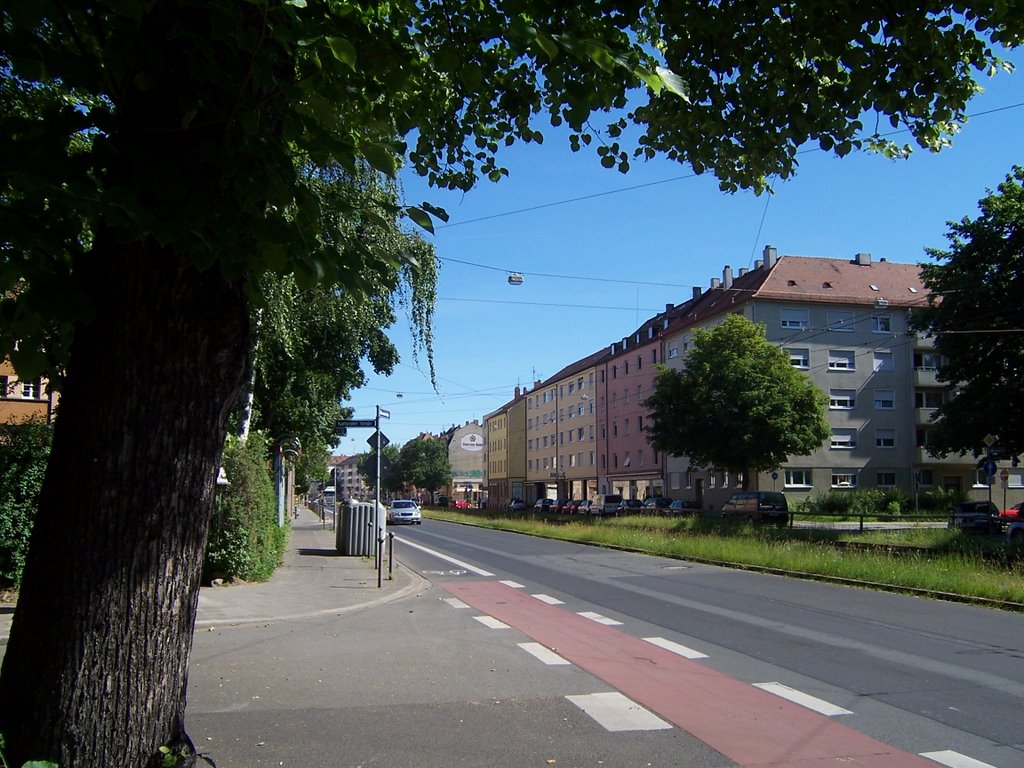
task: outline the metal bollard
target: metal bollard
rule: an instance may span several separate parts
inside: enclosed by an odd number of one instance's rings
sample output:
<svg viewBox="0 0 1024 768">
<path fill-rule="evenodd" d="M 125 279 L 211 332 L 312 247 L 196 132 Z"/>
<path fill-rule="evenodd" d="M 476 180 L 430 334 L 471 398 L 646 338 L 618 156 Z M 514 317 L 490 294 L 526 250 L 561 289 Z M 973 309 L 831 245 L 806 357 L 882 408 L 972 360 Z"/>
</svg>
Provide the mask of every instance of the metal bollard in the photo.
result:
<svg viewBox="0 0 1024 768">
<path fill-rule="evenodd" d="M 383 551 L 384 539 L 381 535 L 377 540 L 377 586 L 379 590 L 382 586 L 383 558 Z"/>
<path fill-rule="evenodd" d="M 388 571 L 389 577 L 388 575 L 389 580 L 393 580 L 393 544 L 395 536 L 394 532 L 388 531 L 389 543 L 389 551 L 388 555 L 389 565 Z"/>
</svg>

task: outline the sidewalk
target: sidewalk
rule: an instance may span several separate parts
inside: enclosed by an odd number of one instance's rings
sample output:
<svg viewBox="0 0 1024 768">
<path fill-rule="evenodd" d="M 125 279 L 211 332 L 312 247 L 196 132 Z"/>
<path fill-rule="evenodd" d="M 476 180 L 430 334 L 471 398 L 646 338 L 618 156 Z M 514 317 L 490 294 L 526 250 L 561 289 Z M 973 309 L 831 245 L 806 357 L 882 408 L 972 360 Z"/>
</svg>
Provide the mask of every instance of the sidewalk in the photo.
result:
<svg viewBox="0 0 1024 768">
<path fill-rule="evenodd" d="M 395 564 L 389 580 L 386 544 L 380 589 L 373 558 L 343 556 L 335 551 L 335 534 L 330 528 L 330 520 L 325 528 L 317 515 L 308 509 L 301 509 L 298 518 L 293 520 L 290 541 L 281 566 L 268 582 L 201 588 L 195 628 L 223 625 L 277 621 L 324 614 L 339 614 L 373 606 L 424 590 L 430 585 L 417 574 Z M 6 645 L 13 616 L 12 606 L 4 605 L 0 607 L 0 645 Z"/>
</svg>

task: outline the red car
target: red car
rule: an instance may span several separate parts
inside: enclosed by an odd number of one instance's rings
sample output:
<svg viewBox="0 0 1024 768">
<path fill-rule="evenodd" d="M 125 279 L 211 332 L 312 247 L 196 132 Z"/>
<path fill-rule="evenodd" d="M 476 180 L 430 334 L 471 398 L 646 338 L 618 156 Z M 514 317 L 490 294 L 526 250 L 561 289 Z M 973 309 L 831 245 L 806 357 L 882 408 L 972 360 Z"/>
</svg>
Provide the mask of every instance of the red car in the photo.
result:
<svg viewBox="0 0 1024 768">
<path fill-rule="evenodd" d="M 471 502 L 463 499 L 457 499 L 451 502 L 451 506 L 455 508 L 471 508 Z"/>
<path fill-rule="evenodd" d="M 1001 520 L 1005 523 L 1017 521 L 1019 520 L 1024 521 L 1024 502 L 1019 503 L 1002 511 L 999 516 Z"/>
</svg>

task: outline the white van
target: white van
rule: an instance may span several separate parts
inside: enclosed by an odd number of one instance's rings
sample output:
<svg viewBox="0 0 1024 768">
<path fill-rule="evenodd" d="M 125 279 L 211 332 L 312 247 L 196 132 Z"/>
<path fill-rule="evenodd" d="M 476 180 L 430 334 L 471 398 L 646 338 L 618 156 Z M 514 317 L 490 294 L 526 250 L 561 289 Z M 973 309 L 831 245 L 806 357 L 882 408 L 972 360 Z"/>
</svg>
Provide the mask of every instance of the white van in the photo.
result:
<svg viewBox="0 0 1024 768">
<path fill-rule="evenodd" d="M 619 494 L 599 494 L 594 497 L 590 510 L 590 514 L 595 515 L 614 515 L 618 513 L 618 508 L 623 496 Z"/>
</svg>

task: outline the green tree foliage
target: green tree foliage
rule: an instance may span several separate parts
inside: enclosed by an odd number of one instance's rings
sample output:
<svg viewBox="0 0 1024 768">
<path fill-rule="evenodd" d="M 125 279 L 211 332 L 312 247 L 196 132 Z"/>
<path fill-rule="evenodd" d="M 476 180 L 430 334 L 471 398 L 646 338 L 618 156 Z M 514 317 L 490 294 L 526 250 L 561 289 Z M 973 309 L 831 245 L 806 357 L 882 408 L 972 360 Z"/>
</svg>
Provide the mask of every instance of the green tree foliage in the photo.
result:
<svg viewBox="0 0 1024 768">
<path fill-rule="evenodd" d="M 1024 168 L 1015 167 L 1002 183 L 979 202 L 980 214 L 974 219 L 966 217 L 957 222 L 949 222 L 949 250 L 926 249 L 935 263 L 921 265 L 924 283 L 929 291 L 929 304 L 914 316 L 914 324 L 922 331 L 933 334 L 936 348 L 944 359 L 937 378 L 950 386 L 953 396 L 938 409 L 930 451 L 939 456 L 961 452 L 981 455 L 986 451 L 985 438 L 990 433 L 1011 455 L 1024 455 L 1024 414 L 1020 407 L 1021 384 L 1024 379 L 1024 334 L 1020 310 L 1024 303 Z"/>
<path fill-rule="evenodd" d="M 380 453 L 381 457 L 381 495 L 392 495 L 401 493 L 406 485 L 406 480 L 403 476 L 402 471 L 399 446 L 390 444 L 383 447 Z M 373 489 L 376 483 L 377 461 L 377 453 L 374 449 L 362 456 L 358 465 L 358 470 L 368 488 Z"/>
<path fill-rule="evenodd" d="M 220 488 L 211 521 L 211 528 L 203 568 L 204 580 L 239 578 L 246 581 L 263 581 L 270 577 L 282 560 L 287 532 L 277 526 L 277 501 L 267 460 L 268 442 L 260 433 L 252 433 L 245 442 L 229 437 L 223 456 L 224 470 L 230 484 Z"/>
<path fill-rule="evenodd" d="M 406 484 L 421 490 L 426 490 L 432 494 L 439 489 L 451 483 L 452 474 L 447 445 L 441 440 L 427 438 L 411 440 L 401 447 L 399 462 L 402 476 Z"/>
<path fill-rule="evenodd" d="M 36 517 L 36 509 L 50 451 L 51 427 L 40 420 L 12 424 L 0 425 L 0 585 L 17 587 L 20 583 L 32 527 Z"/>
<path fill-rule="evenodd" d="M 648 428 L 648 439 L 656 449 L 687 457 L 693 466 L 721 468 L 744 473 L 745 481 L 750 473 L 777 469 L 790 456 L 807 455 L 820 447 L 831 433 L 826 419 L 827 397 L 801 372 L 793 368 L 785 352 L 765 339 L 763 327 L 733 313 L 711 329 L 697 329 L 693 336 L 693 347 L 682 370 L 660 368 L 652 396 L 645 401 L 654 422 Z"/>
<path fill-rule="evenodd" d="M 317 187 L 320 172 L 374 170 L 391 177 L 404 162 L 438 186 L 467 189 L 479 178 L 501 179 L 498 148 L 516 141 L 541 141 L 538 118 L 569 127 L 571 147 L 594 146 L 603 165 L 626 170 L 630 159 L 656 151 L 718 176 L 725 188 L 764 187 L 767 177 L 791 175 L 798 146 L 808 141 L 841 155 L 864 143 L 899 154 L 882 136 L 885 121 L 907 126 L 919 145 L 939 148 L 962 119 L 978 73 L 1000 66 L 989 43 L 1018 44 L 1022 29 L 1015 5 L 857 3 L 838 10 L 833 0 L 794 0 L 779 4 L 708 4 L 701 2 L 514 3 L 309 0 L 7 0 L 0 16 L 0 233 L 0 343 L 24 378 L 66 372 L 49 470 L 25 569 L 18 611 L 0 675 L 0 723 L 15 763 L 39 748 L 65 768 L 114 764 L 135 767 L 188 741 L 183 726 L 189 641 L 216 472 L 231 410 L 244 386 L 251 347 L 249 313 L 264 275 L 293 275 L 300 289 L 322 283 L 367 296 L 389 279 L 404 260 L 349 232 L 364 211 L 326 202 Z M 428 229 L 439 212 L 424 203 L 400 210 Z M 106 625 L 129 626 L 128 615 L 148 629 L 113 636 Z M 180 616 L 165 611 L 167 600 L 186 607 Z M 319 171 L 300 172 L 296 157 Z M 94 531 L 118 531 L 97 542 Z M 860 122 L 875 111 L 878 125 Z"/>
</svg>

